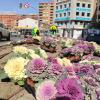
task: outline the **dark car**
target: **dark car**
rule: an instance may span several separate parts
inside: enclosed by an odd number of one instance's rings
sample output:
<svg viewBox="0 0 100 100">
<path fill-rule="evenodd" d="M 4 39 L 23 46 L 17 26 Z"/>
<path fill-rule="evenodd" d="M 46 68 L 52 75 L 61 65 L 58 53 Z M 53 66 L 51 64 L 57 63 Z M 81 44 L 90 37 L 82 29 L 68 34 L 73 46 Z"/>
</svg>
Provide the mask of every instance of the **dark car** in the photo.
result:
<svg viewBox="0 0 100 100">
<path fill-rule="evenodd" d="M 27 38 L 32 37 L 32 33 L 30 32 L 25 32 L 24 37 L 25 38 Z"/>
</svg>

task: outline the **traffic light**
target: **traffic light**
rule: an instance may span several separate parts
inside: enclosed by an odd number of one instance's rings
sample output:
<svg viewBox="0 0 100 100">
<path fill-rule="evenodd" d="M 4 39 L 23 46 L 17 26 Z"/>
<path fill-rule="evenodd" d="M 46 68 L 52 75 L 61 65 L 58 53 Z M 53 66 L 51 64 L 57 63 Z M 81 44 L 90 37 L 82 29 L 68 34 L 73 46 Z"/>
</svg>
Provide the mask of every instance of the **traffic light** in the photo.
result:
<svg viewBox="0 0 100 100">
<path fill-rule="evenodd" d="M 19 8 L 21 9 L 23 5 L 22 3 L 19 3 Z"/>
</svg>

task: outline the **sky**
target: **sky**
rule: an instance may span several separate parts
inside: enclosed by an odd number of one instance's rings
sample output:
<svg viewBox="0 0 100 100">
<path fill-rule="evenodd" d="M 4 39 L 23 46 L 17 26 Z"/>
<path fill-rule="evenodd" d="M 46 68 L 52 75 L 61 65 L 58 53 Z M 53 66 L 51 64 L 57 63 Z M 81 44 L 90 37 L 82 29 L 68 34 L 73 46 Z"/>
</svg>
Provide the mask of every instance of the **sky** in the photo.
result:
<svg viewBox="0 0 100 100">
<path fill-rule="evenodd" d="M 44 2 L 53 1 L 51 0 L 0 0 L 0 13 L 4 12 L 2 13 L 8 12 L 20 14 L 38 14 L 38 5 L 40 2 Z M 27 9 L 20 9 L 19 6 L 20 3 L 25 3 L 23 4 L 28 3 L 29 3 L 31 7 Z"/>
</svg>

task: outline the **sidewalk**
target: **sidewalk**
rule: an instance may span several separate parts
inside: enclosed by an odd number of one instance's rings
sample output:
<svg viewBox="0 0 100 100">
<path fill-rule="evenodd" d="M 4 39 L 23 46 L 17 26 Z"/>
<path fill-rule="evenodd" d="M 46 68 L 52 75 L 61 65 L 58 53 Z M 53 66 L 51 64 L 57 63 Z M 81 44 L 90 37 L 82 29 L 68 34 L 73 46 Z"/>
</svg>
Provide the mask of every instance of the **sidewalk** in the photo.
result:
<svg viewBox="0 0 100 100">
<path fill-rule="evenodd" d="M 14 83 L 10 82 L 0 82 L 0 100 L 2 99 L 7 100 L 34 100 L 36 99 L 23 88 L 19 87 L 18 85 L 14 85 Z"/>
</svg>

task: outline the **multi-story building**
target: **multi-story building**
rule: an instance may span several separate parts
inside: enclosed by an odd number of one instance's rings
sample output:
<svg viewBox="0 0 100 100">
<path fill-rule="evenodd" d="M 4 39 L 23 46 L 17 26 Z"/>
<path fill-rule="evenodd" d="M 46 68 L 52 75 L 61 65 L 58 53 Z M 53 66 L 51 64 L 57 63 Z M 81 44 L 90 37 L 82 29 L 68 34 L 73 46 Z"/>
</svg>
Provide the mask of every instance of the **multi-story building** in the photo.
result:
<svg viewBox="0 0 100 100">
<path fill-rule="evenodd" d="M 17 26 L 18 20 L 22 19 L 27 18 L 37 19 L 38 17 L 38 15 L 20 15 L 13 13 L 0 13 L 0 22 L 4 24 L 7 28 L 11 29 L 15 27 L 13 26 Z"/>
<path fill-rule="evenodd" d="M 45 30 L 47 28 L 51 25 L 53 24 L 54 8 L 54 3 L 52 2 L 41 2 L 43 3 L 39 3 L 39 26 Z"/>
<path fill-rule="evenodd" d="M 0 13 L 0 22 L 2 22 L 6 27 L 11 28 L 16 25 L 16 19 L 18 19 L 20 17 L 14 13 Z"/>
<path fill-rule="evenodd" d="M 99 22 L 100 20 L 100 0 L 97 0 L 97 22 Z"/>
<path fill-rule="evenodd" d="M 68 30 L 66 32 L 67 36 L 71 37 L 74 35 L 72 34 L 68 34 L 72 32 L 69 31 L 73 29 L 75 30 L 71 33 L 80 34 L 81 34 L 81 31 L 78 31 L 85 28 L 87 24 L 89 24 L 91 21 L 95 11 L 96 5 L 96 4 L 95 0 L 56 0 L 55 3 L 56 7 L 55 8 L 55 17 L 54 19 L 57 26 L 61 28 L 63 33 L 66 31 L 64 30 Z"/>
</svg>

